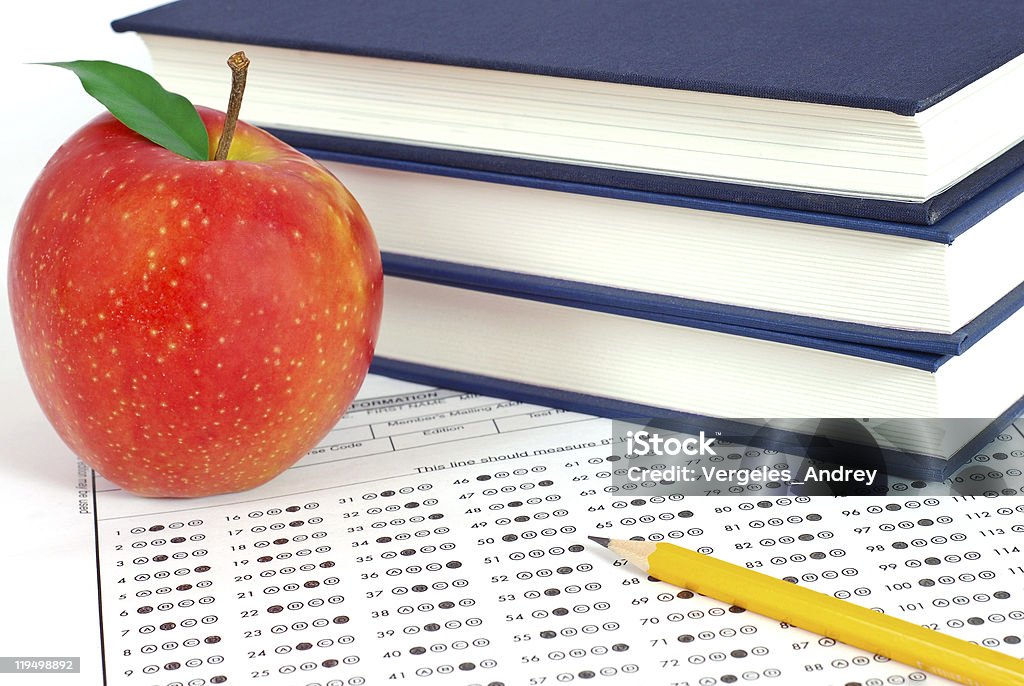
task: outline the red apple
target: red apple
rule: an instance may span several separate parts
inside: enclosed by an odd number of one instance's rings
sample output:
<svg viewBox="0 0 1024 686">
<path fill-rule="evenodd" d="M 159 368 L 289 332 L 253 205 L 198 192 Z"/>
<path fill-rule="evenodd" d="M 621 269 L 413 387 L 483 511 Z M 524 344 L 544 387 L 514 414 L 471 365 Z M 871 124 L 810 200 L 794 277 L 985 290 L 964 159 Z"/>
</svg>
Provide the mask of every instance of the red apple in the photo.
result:
<svg viewBox="0 0 1024 686">
<path fill-rule="evenodd" d="M 31 190 L 17 220 L 10 254 L 9 295 L 20 353 L 38 401 L 63 440 L 91 467 L 126 490 L 148 496 L 197 496 L 249 489 L 275 477 L 312 448 L 336 423 L 359 389 L 373 354 L 382 309 L 382 273 L 379 253 L 369 222 L 349 192 L 322 166 L 260 129 L 239 122 L 227 161 L 194 161 L 155 145 L 105 113 L 82 128 L 56 152 Z M 220 137 L 225 115 L 201 108 L 212 148 Z"/>
</svg>

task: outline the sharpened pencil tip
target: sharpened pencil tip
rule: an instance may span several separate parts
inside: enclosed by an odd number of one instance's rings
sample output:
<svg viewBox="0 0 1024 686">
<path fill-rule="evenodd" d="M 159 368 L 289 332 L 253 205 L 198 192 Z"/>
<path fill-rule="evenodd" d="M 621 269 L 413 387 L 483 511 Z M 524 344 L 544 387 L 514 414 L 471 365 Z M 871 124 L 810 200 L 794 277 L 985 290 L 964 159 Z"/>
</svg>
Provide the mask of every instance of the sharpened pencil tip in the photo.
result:
<svg viewBox="0 0 1024 686">
<path fill-rule="evenodd" d="M 610 540 L 609 538 L 602 537 L 588 536 L 589 539 L 603 546 L 604 547 L 608 547 Z"/>
</svg>

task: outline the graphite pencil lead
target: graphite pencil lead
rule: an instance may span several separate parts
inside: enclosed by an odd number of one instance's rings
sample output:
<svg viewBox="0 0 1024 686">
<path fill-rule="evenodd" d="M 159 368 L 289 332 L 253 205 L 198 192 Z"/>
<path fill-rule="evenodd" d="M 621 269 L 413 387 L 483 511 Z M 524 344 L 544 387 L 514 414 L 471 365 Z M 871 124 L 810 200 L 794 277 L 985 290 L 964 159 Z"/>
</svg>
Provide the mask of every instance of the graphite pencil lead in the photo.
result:
<svg viewBox="0 0 1024 686">
<path fill-rule="evenodd" d="M 589 539 L 607 548 L 611 540 L 609 538 L 592 536 L 588 536 Z"/>
</svg>

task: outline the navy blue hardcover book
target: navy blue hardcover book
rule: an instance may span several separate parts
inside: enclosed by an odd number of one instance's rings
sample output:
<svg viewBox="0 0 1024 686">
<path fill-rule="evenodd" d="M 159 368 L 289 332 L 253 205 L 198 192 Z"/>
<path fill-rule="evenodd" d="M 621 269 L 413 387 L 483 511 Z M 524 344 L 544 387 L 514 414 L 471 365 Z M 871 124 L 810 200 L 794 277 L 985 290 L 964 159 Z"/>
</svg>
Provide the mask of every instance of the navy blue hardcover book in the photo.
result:
<svg viewBox="0 0 1024 686">
<path fill-rule="evenodd" d="M 1024 305 L 1024 284 L 1020 285 L 964 327 L 951 334 L 942 334 L 886 328 L 699 301 L 490 269 L 483 269 L 454 263 L 383 252 L 384 273 L 393 276 L 594 310 L 614 309 L 635 317 L 660 321 L 664 319 L 692 322 L 718 322 L 747 329 L 782 333 L 880 348 L 945 356 L 961 355 Z"/>
<path fill-rule="evenodd" d="M 880 468 L 881 473 L 899 477 L 942 482 L 967 463 L 1001 432 L 1024 412 L 1024 395 L 993 421 L 981 424 L 981 429 L 948 456 L 942 456 L 828 439 L 820 435 L 766 431 L 764 424 L 740 419 L 729 419 L 668 411 L 664 408 L 598 396 L 425 365 L 377 356 L 370 365 L 371 373 L 417 383 L 552 407 L 562 410 L 634 422 L 643 421 L 655 426 L 696 434 L 700 431 L 721 432 L 733 443 L 858 468 Z M 852 491 L 841 495 L 877 494 L 885 491 Z M 941 425 L 941 421 L 923 420 L 922 425 Z"/>
<path fill-rule="evenodd" d="M 694 427 L 745 434 L 747 439 L 771 437 L 758 429 L 774 424 L 783 434 L 795 430 L 792 418 L 869 418 L 890 423 L 883 461 L 891 474 L 941 480 L 1024 410 L 1024 368 L 1015 363 L 1024 319 L 1019 312 L 958 357 L 878 347 L 746 327 L 719 321 L 701 321 L 663 315 L 643 315 L 615 306 L 527 297 L 385 274 L 386 303 L 372 371 L 397 378 L 613 418 L 683 421 Z M 741 419 L 779 417 L 787 420 Z M 855 457 L 843 452 L 845 463 Z"/>
<path fill-rule="evenodd" d="M 1024 142 L 1017 145 L 939 194 L 920 202 L 901 202 L 870 198 L 843 196 L 730 183 L 569 164 L 542 160 L 405 144 L 386 141 L 354 138 L 266 126 L 266 130 L 295 147 L 367 158 L 387 159 L 435 166 L 456 167 L 485 174 L 494 173 L 558 182 L 620 189 L 626 191 L 791 210 L 816 214 L 828 214 L 905 225 L 909 227 L 932 227 L 1007 175 L 1024 167 Z"/>
<path fill-rule="evenodd" d="M 225 50 L 240 46 L 254 50 L 247 117 L 300 145 L 553 179 L 930 225 L 1024 162 L 1024 130 L 1012 115 L 1022 82 L 1024 3 L 999 0 L 967 6 L 926 0 L 836 0 L 824 4 L 813 0 L 694 0 L 686 3 L 534 0 L 317 0 L 226 2 L 182 1 L 113 22 L 114 29 L 144 34 L 162 82 L 211 106 L 225 97 L 216 89 Z M 308 101 L 307 76 L 310 84 L 325 84 L 313 108 Z"/>
<path fill-rule="evenodd" d="M 1024 169 L 1016 170 L 931 227 L 671 195 L 630 191 L 614 187 L 565 182 L 303 148 L 303 152 L 325 164 L 354 192 L 373 222 L 382 251 L 385 273 L 393 276 L 551 302 L 570 302 L 581 308 L 613 307 L 639 317 L 705 321 L 863 345 L 943 355 L 960 355 L 1024 304 L 1024 264 L 1014 256 L 1024 191 Z M 976 232 L 967 248 L 989 254 L 954 287 L 977 291 L 984 282 L 1003 279 L 976 316 L 944 333 L 781 311 L 615 286 L 615 273 L 596 272 L 603 284 L 546 273 L 527 273 L 518 261 L 526 253 L 548 251 L 568 253 L 575 261 L 584 250 L 588 261 L 596 260 L 593 245 L 597 228 L 592 219 L 579 220 L 573 215 L 552 217 L 550 206 L 530 215 L 526 197 L 517 193 L 505 206 L 488 195 L 479 201 L 484 213 L 458 230 L 463 215 L 479 216 L 469 208 L 475 194 L 496 193 L 509 186 L 547 192 L 552 201 L 578 196 L 624 201 L 623 215 L 634 225 L 600 248 L 621 255 L 631 249 L 645 208 L 660 205 L 705 213 L 696 230 L 679 248 L 680 255 L 668 264 L 680 267 L 674 279 L 681 280 L 695 241 L 718 229 L 711 219 L 728 215 L 777 222 L 780 229 L 793 222 L 810 228 L 793 250 L 808 251 L 808 242 L 825 243 L 814 227 L 869 239 L 866 249 L 854 259 L 855 286 L 834 289 L 823 280 L 810 290 L 817 301 L 835 290 L 835 299 L 850 302 L 885 275 L 871 272 L 856 260 L 879 261 L 882 247 L 873 235 L 891 237 L 909 250 L 905 265 L 899 257 L 891 258 L 900 268 L 885 271 L 906 274 L 947 271 L 942 265 L 923 269 L 912 260 L 923 249 L 952 250 L 971 232 Z M 750 288 L 763 291 L 789 277 L 785 272 L 797 268 L 795 258 L 780 258 L 781 238 L 768 233 L 765 245 L 745 252 L 753 254 L 753 265 L 744 267 L 730 251 L 744 235 L 742 230 L 724 242 L 718 259 L 723 274 L 757 268 L 764 271 L 763 283 Z M 874 314 L 887 303 L 902 298 L 898 285 L 881 287 L 879 302 L 858 303 L 855 308 Z M 848 240 L 840 248 L 822 250 L 830 274 L 840 271 L 839 262 L 853 253 Z M 573 224 L 581 225 L 578 248 L 568 249 L 554 234 Z M 468 182 L 451 188 L 451 196 L 438 195 L 444 186 L 422 186 L 423 181 L 436 177 Z M 922 286 L 910 284 L 912 307 L 923 307 Z M 656 256 L 641 248 L 645 269 L 652 269 Z M 472 255 L 486 254 L 497 267 L 474 263 Z M 537 237 L 526 233 L 534 222 L 542 225 Z M 665 226 L 667 232 L 682 231 L 675 219 Z M 479 244 L 470 255 L 450 251 Z M 408 204 L 408 211 L 394 214 L 394 208 Z M 497 240 L 506 235 L 517 237 L 507 243 Z M 763 258 L 768 249 L 775 251 L 773 259 Z M 657 245 L 667 252 L 667 240 Z M 992 221 L 1003 227 L 993 232 Z M 608 214 L 603 204 L 597 214 Z"/>
</svg>

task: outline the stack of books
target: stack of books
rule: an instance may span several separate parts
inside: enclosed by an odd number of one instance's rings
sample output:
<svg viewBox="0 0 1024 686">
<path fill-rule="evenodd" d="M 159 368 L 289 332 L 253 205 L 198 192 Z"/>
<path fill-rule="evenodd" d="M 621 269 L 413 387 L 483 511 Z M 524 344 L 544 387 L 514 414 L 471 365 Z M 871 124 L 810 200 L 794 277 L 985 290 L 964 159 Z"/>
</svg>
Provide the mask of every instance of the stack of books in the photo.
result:
<svg viewBox="0 0 1024 686">
<path fill-rule="evenodd" d="M 217 105 L 227 91 L 226 55 L 243 48 L 253 61 L 242 116 L 322 161 L 355 194 L 373 223 L 385 262 L 385 313 L 373 370 L 407 379 L 612 416 L 975 418 L 987 428 L 916 461 L 917 474 L 942 478 L 1024 408 L 1024 367 L 1014 359 L 1024 340 L 1024 36 L 1024 3 L 1000 0 L 969 8 L 926 0 L 744 3 L 519 0 L 407 2 L 403 0 L 252 0 L 241 7 L 185 0 L 114 22 L 114 29 L 142 34 L 161 84 L 202 104 Z"/>
</svg>

